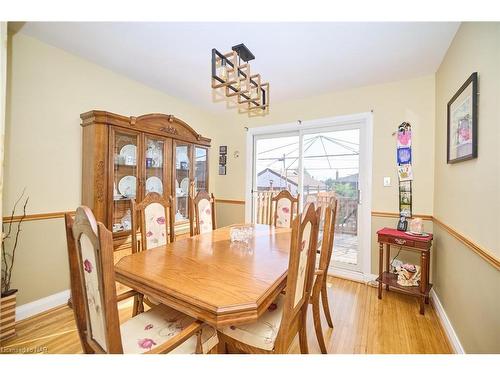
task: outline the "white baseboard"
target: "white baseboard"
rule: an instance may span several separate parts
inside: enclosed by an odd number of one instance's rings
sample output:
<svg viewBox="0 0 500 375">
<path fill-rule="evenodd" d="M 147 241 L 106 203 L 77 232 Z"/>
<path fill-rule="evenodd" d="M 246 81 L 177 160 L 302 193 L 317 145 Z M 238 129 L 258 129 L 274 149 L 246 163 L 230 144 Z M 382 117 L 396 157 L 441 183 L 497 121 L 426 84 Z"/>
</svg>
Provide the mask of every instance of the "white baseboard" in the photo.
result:
<svg viewBox="0 0 500 375">
<path fill-rule="evenodd" d="M 445 311 L 437 295 L 433 289 L 431 289 L 430 294 L 430 298 L 433 305 L 443 327 L 453 349 L 456 354 L 465 354 L 465 351 Z"/>
<path fill-rule="evenodd" d="M 23 305 L 18 306 L 16 309 L 16 321 L 19 321 L 62 305 L 66 304 L 70 296 L 70 291 L 69 289 L 34 301 Z"/>
</svg>

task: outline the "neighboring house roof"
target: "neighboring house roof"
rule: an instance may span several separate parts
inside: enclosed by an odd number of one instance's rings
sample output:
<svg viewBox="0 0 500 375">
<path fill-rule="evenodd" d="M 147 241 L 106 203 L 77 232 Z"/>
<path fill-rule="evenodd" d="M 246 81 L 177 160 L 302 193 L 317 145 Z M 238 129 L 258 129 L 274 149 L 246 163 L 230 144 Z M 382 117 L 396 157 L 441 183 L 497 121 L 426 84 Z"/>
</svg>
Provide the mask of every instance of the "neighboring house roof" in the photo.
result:
<svg viewBox="0 0 500 375">
<path fill-rule="evenodd" d="M 269 168 L 267 168 L 258 173 L 258 177 L 259 176 L 267 172 L 269 172 L 275 175 L 279 178 L 281 179 L 285 178 L 286 181 L 296 186 L 298 186 L 298 173 L 297 175 L 295 170 L 294 174 L 286 177 L 282 176 L 280 173 Z M 307 173 L 304 174 L 304 179 L 303 181 L 305 186 L 318 186 L 321 188 L 326 188 L 326 186 L 324 182 L 316 180 L 313 178 Z"/>
</svg>

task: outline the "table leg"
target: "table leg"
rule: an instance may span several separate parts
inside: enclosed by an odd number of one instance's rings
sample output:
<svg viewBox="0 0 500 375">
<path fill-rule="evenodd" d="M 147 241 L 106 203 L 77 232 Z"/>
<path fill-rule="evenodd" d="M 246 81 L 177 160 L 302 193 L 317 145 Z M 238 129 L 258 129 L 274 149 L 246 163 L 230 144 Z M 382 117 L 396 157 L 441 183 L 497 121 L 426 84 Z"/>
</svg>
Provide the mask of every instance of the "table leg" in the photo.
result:
<svg viewBox="0 0 500 375">
<path fill-rule="evenodd" d="M 427 276 L 426 275 L 427 284 L 430 283 L 430 263 L 431 253 L 429 248 L 427 256 L 427 262 L 426 266 Z M 425 299 L 425 304 L 429 304 L 429 296 L 426 296 Z"/>
<path fill-rule="evenodd" d="M 390 273 L 390 245 L 388 244 L 386 244 L 386 272 Z M 386 290 L 389 291 L 389 284 L 386 284 Z"/>
<path fill-rule="evenodd" d="M 382 297 L 382 284 L 383 264 L 383 249 L 384 251 L 383 243 L 379 243 L 379 275 L 378 294 L 378 299 L 381 299 Z"/>
<path fill-rule="evenodd" d="M 420 289 L 422 296 L 421 294 L 420 303 L 420 314 L 424 315 L 424 314 L 425 292 L 427 287 L 427 251 L 422 251 L 421 254 L 421 274 Z"/>
</svg>

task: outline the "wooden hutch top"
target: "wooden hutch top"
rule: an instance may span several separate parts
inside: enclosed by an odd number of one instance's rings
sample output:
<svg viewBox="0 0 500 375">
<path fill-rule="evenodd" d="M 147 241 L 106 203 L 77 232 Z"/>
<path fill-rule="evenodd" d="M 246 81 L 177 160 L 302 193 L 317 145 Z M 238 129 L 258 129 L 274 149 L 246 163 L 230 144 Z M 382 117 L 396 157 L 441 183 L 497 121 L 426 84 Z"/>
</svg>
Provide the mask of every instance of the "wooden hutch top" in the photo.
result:
<svg viewBox="0 0 500 375">
<path fill-rule="evenodd" d="M 80 115 L 82 127 L 94 124 L 112 125 L 126 129 L 139 131 L 175 139 L 205 146 L 210 146 L 211 139 L 204 137 L 198 133 L 190 126 L 185 122 L 175 116 L 157 113 L 148 114 L 137 117 L 133 116 L 128 117 L 105 111 L 93 110 Z"/>
</svg>

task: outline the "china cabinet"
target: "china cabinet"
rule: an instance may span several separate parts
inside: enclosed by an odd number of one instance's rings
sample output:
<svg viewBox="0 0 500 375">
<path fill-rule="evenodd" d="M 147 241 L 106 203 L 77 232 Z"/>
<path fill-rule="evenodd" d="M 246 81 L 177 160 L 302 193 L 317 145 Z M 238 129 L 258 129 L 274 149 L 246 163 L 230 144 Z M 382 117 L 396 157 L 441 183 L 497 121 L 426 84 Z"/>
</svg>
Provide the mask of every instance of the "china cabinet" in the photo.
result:
<svg viewBox="0 0 500 375">
<path fill-rule="evenodd" d="M 131 226 L 130 201 L 133 197 L 139 203 L 148 192 L 156 192 L 167 198 L 173 196 L 175 219 L 175 235 L 180 236 L 189 231 L 189 214 L 188 196 L 191 185 L 195 191 L 208 189 L 208 150 L 211 140 L 199 134 L 185 122 L 171 115 L 159 114 L 149 114 L 137 117 L 128 117 L 107 112 L 95 110 L 81 114 L 81 124 L 83 128 L 82 203 L 92 209 L 97 220 L 105 224 L 107 228 L 113 232 L 115 250 L 129 249 L 131 240 L 130 231 Z"/>
</svg>

